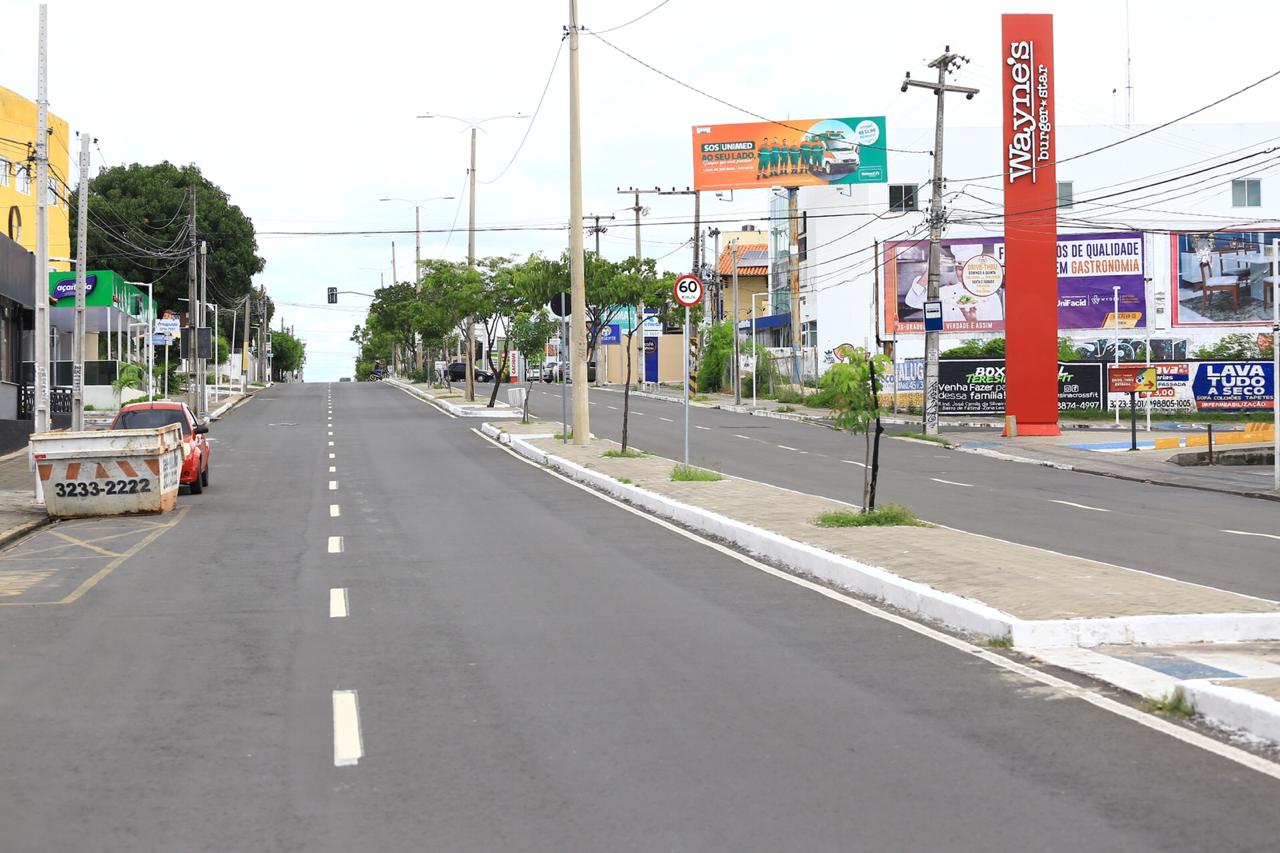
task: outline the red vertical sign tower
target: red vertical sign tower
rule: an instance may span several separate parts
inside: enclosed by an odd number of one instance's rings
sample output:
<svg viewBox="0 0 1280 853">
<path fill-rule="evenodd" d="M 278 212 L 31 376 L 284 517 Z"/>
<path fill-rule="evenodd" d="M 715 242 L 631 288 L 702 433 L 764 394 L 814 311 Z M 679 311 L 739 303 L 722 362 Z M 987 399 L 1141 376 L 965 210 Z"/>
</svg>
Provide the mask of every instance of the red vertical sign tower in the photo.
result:
<svg viewBox="0 0 1280 853">
<path fill-rule="evenodd" d="M 1056 255 L 1057 236 L 1052 15 L 1035 14 L 1002 15 L 1003 121 L 1004 126 L 1002 160 L 1004 170 L 1006 313 L 1006 414 L 1015 416 L 1018 435 L 1058 435 L 1057 335 L 1058 331 Z"/>
</svg>

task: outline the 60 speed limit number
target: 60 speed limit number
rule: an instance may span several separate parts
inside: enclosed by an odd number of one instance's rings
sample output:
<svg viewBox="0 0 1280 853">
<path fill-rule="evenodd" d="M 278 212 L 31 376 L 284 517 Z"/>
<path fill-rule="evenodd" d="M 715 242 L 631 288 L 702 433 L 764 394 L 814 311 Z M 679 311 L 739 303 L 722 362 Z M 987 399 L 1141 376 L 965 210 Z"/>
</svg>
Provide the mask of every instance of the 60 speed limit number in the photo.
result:
<svg viewBox="0 0 1280 853">
<path fill-rule="evenodd" d="M 691 274 L 681 275 L 676 281 L 673 290 L 674 297 L 677 303 L 684 307 L 689 308 L 698 304 L 704 297 L 704 285 L 700 278 Z"/>
</svg>

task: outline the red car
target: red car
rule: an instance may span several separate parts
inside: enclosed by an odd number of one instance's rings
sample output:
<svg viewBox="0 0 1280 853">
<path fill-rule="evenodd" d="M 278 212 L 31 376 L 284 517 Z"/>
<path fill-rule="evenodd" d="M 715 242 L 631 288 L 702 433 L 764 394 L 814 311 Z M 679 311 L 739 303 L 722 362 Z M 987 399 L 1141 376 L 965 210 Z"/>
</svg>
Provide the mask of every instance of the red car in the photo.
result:
<svg viewBox="0 0 1280 853">
<path fill-rule="evenodd" d="M 181 426 L 183 437 L 183 460 L 179 484 L 188 486 L 191 494 L 200 494 L 209 483 L 210 447 L 204 436 L 208 431 L 208 425 L 199 424 L 195 416 L 185 403 L 174 401 L 158 401 L 133 403 L 123 406 L 112 423 L 111 429 L 137 429 L 154 428 L 176 423 Z"/>
</svg>

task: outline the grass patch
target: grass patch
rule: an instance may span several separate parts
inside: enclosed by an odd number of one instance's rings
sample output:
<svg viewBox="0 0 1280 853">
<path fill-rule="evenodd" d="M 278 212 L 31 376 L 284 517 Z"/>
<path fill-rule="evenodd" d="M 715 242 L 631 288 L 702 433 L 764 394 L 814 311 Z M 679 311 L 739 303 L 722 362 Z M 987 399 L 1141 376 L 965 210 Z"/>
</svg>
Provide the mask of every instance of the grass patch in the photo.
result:
<svg viewBox="0 0 1280 853">
<path fill-rule="evenodd" d="M 904 506 L 893 504 L 888 504 L 866 513 L 849 510 L 841 510 L 824 513 L 818 516 L 813 523 L 818 527 L 833 528 L 875 526 L 927 526 L 914 516 L 912 512 Z"/>
<path fill-rule="evenodd" d="M 558 432 L 554 435 L 554 439 L 558 440 L 573 439 L 573 430 L 570 430 L 567 436 L 562 432 Z"/>
<path fill-rule="evenodd" d="M 789 405 L 783 405 L 776 408 L 775 411 L 779 413 L 791 413 L 795 412 L 795 408 Z"/>
<path fill-rule="evenodd" d="M 602 456 L 608 458 L 640 458 L 648 455 L 646 452 L 633 449 L 621 450 L 614 450 L 610 449 L 602 453 Z"/>
<path fill-rule="evenodd" d="M 630 479 L 625 477 L 616 478 L 617 482 L 624 484 L 631 484 L 634 482 Z"/>
<path fill-rule="evenodd" d="M 707 394 L 696 394 L 691 397 L 692 401 L 702 402 L 706 402 L 712 400 L 711 396 Z"/>
<path fill-rule="evenodd" d="M 947 447 L 951 446 L 951 442 L 943 436 L 937 435 L 929 435 L 924 433 L 912 432 L 905 432 L 901 433 L 891 433 L 896 437 L 901 437 L 930 442 L 938 444 Z"/>
<path fill-rule="evenodd" d="M 671 475 L 671 481 L 704 482 L 719 481 L 724 479 L 724 475 L 718 472 L 681 464 L 677 464 L 673 469 Z"/>
<path fill-rule="evenodd" d="M 1013 641 L 1011 635 L 1006 634 L 998 637 L 989 637 L 984 644 L 988 647 L 993 648 L 1009 649 L 1013 647 Z"/>
<path fill-rule="evenodd" d="M 1152 422 L 1208 423 L 1224 423 L 1271 422 L 1272 414 L 1269 409 L 1259 412 L 1194 412 L 1190 411 L 1162 412 L 1152 408 Z M 1060 420 L 1065 421 L 1114 421 L 1115 409 L 1107 410 L 1076 410 L 1060 412 Z M 1129 419 L 1128 409 L 1122 409 L 1120 415 L 1122 424 L 1127 424 Z M 1138 415 L 1139 420 L 1145 419 L 1145 408 L 1139 400 Z"/>
<path fill-rule="evenodd" d="M 1175 691 L 1160 698 L 1149 698 L 1144 701 L 1142 707 L 1147 712 L 1187 718 L 1195 715 L 1196 711 L 1182 690 L 1176 688 Z"/>
</svg>

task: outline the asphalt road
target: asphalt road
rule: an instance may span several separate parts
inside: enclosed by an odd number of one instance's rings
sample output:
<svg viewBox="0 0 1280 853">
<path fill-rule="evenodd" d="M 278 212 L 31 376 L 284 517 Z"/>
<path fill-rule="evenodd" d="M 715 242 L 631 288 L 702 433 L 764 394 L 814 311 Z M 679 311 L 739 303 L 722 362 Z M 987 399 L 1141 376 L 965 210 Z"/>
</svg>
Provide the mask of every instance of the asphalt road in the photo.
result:
<svg viewBox="0 0 1280 853">
<path fill-rule="evenodd" d="M 205 495 L 181 498 L 189 513 L 69 605 L 0 607 L 0 849 L 5 851 L 832 850 L 1270 850 L 1280 832 L 1279 781 L 756 569 L 525 464 L 415 399 L 383 384 L 334 384 L 331 428 L 324 385 L 274 386 L 214 426 L 213 478 Z"/>
<path fill-rule="evenodd" d="M 1271 599 L 1280 598 L 1280 503 L 1193 490 L 1163 487 L 997 460 L 887 436 L 882 439 L 878 502 L 903 503 L 927 520 L 977 533 Z M 690 412 L 690 460 L 695 464 L 813 494 L 862 503 L 864 437 L 803 423 L 694 406 Z M 682 454 L 682 407 L 678 402 L 632 397 L 629 439 L 636 447 L 675 459 Z M 591 391 L 591 429 L 595 435 L 620 440 L 623 394 L 603 389 Z M 560 387 L 535 383 L 530 412 L 552 421 L 561 419 Z"/>
</svg>

